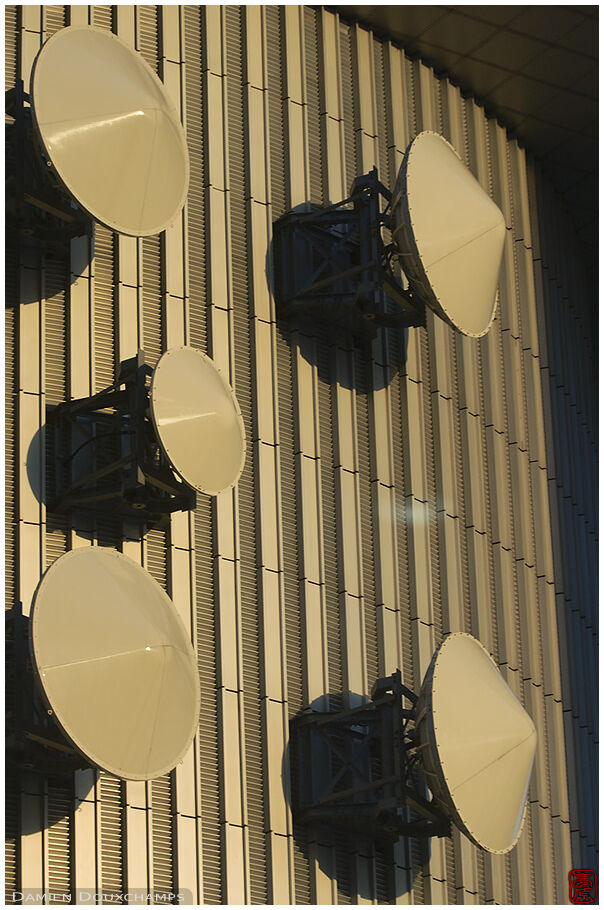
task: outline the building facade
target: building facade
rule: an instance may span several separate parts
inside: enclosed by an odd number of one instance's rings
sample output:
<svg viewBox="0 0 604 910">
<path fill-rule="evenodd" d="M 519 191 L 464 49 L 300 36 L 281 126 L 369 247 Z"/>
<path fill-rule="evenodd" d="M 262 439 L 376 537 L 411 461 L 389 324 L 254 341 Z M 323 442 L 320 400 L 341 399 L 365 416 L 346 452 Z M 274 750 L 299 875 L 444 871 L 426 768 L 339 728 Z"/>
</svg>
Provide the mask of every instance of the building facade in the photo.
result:
<svg viewBox="0 0 604 910">
<path fill-rule="evenodd" d="M 34 57 L 47 37 L 70 23 L 109 29 L 139 51 L 163 80 L 185 126 L 191 165 L 190 192 L 181 218 L 163 235 L 136 240 L 102 228 L 51 253 L 6 237 L 6 587 L 8 612 L 18 603 L 27 617 L 39 578 L 69 548 L 94 545 L 116 547 L 145 566 L 175 602 L 197 649 L 201 694 L 200 732 L 184 761 L 168 776 L 148 783 L 124 782 L 94 770 L 76 772 L 70 780 L 8 770 L 6 881 L 8 903 L 27 893 L 182 893 L 186 903 L 568 903 L 568 871 L 597 867 L 597 532 L 595 303 L 576 239 L 554 192 L 530 157 L 471 97 L 390 42 L 324 8 L 289 6 L 36 6 L 6 7 L 6 89 L 21 79 L 27 92 Z M 524 830 L 518 846 L 506 856 L 487 855 L 455 830 L 449 839 L 401 839 L 391 851 L 331 829 L 298 827 L 291 818 L 287 721 L 307 705 L 333 710 L 366 699 L 375 680 L 400 668 L 406 685 L 417 692 L 435 647 L 451 631 L 468 631 L 485 645 L 537 726 L 538 745 Z M 496 321 L 482 340 L 466 339 L 428 311 L 425 328 L 382 329 L 370 350 L 336 341 L 325 326 L 277 320 L 272 292 L 272 222 L 294 206 L 340 201 L 355 177 L 377 166 L 382 183 L 392 187 L 407 143 L 426 128 L 445 135 L 504 214 L 507 230 Z M 45 407 L 101 390 L 114 381 L 119 363 L 142 347 L 152 366 L 165 349 L 186 342 L 209 354 L 231 378 L 243 415 L 249 449 L 239 486 L 213 499 L 199 495 L 195 512 L 174 514 L 168 531 L 140 531 L 117 520 L 57 516 L 46 510 Z M 8 638 L 7 698 L 17 688 Z"/>
</svg>

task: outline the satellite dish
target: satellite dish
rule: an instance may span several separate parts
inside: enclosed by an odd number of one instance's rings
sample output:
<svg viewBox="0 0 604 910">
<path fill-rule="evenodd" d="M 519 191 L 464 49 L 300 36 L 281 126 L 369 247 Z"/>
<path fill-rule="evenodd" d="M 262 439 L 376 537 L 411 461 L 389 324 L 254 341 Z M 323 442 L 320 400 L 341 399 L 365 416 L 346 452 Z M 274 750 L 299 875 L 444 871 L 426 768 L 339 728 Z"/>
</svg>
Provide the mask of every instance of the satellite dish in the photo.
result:
<svg viewBox="0 0 604 910">
<path fill-rule="evenodd" d="M 401 255 L 401 264 L 409 280 L 411 290 L 436 313 L 461 332 L 472 337 L 480 337 L 488 331 L 496 311 L 496 293 L 503 252 L 506 227 L 502 213 L 463 163 L 449 142 L 435 132 L 423 131 L 415 137 L 406 150 L 394 190 L 392 204 L 392 235 Z"/>
<path fill-rule="evenodd" d="M 133 236 L 158 234 L 174 221 L 185 201 L 189 179 L 189 163 L 185 137 L 179 118 L 161 82 L 141 56 L 112 34 L 92 27 L 68 27 L 59 31 L 44 44 L 35 61 L 31 80 L 31 100 L 36 130 L 50 164 L 66 190 L 90 216 L 114 231 Z"/>
<path fill-rule="evenodd" d="M 526 809 L 526 799 L 536 746 L 536 732 L 533 722 L 504 680 L 487 650 L 471 635 L 456 633 L 444 638 L 434 655 L 423 682 L 417 711 L 416 734 L 422 758 L 421 763 L 429 788 L 458 826 L 475 844 L 492 853 L 508 853 L 519 840 Z"/>
<path fill-rule="evenodd" d="M 152 419 L 161 448 L 175 471 L 195 490 L 211 495 L 215 495 L 234 486 L 240 477 L 244 465 L 246 448 L 245 431 L 238 402 L 231 387 L 216 364 L 202 352 L 192 347 L 174 347 L 164 353 L 155 367 L 151 381 L 150 404 Z"/>
<path fill-rule="evenodd" d="M 128 781 L 158 778 L 175 767 L 188 749 L 197 728 L 200 700 L 196 658 L 187 633 L 170 598 L 144 569 L 121 553 L 93 546 L 74 550 L 59 558 L 44 575 L 34 597 L 31 634 L 33 661 L 45 699 L 66 737 L 93 765 Z"/>
</svg>

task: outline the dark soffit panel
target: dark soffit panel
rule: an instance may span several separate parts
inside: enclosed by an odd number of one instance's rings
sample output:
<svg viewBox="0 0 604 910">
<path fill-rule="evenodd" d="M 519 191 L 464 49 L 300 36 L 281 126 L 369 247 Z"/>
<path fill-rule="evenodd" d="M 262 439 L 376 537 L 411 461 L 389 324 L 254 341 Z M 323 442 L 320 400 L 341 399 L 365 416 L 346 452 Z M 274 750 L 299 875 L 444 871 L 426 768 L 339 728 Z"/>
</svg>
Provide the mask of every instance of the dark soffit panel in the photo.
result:
<svg viewBox="0 0 604 910">
<path fill-rule="evenodd" d="M 421 58 L 440 75 L 447 75 L 464 93 L 472 96 L 508 130 L 508 134 L 533 153 L 561 195 L 588 256 L 590 266 L 595 265 L 597 238 L 597 211 L 598 37 L 599 11 L 597 6 L 414 6 L 330 6 L 345 20 L 356 21 L 403 47 L 409 56 Z M 575 194 L 574 188 L 579 186 L 582 192 Z"/>
</svg>

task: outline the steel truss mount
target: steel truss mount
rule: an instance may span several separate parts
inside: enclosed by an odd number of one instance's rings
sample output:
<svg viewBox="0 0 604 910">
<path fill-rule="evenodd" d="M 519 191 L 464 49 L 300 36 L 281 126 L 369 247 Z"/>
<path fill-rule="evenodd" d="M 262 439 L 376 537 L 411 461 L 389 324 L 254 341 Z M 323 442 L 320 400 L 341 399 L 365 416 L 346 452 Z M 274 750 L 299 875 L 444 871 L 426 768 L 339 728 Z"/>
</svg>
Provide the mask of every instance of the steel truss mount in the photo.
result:
<svg viewBox="0 0 604 910">
<path fill-rule="evenodd" d="M 290 720 L 290 750 L 292 778 L 292 804 L 294 816 L 300 824 L 319 823 L 354 831 L 380 842 L 393 843 L 401 836 L 425 837 L 450 835 L 450 819 L 439 804 L 429 795 L 420 773 L 421 755 L 415 738 L 416 706 L 419 699 L 402 684 L 399 669 L 392 676 L 378 680 L 373 688 L 371 702 L 336 713 L 322 713 L 309 710 Z M 412 704 L 410 708 L 403 707 L 403 698 Z"/>
<path fill-rule="evenodd" d="M 393 194 L 379 181 L 377 169 L 373 168 L 371 172 L 354 180 L 349 198 L 325 208 L 314 207 L 312 211 L 292 211 L 279 218 L 274 225 L 274 256 L 275 296 L 278 316 L 285 318 L 297 313 L 306 313 L 321 321 L 335 323 L 350 331 L 360 341 L 371 342 L 380 326 L 398 327 L 425 324 L 425 310 L 423 304 L 397 280 L 391 263 L 399 253 L 395 245 L 383 242 L 382 230 L 390 227 L 389 209 Z M 395 302 L 388 313 L 384 296 Z"/>
<path fill-rule="evenodd" d="M 33 121 L 29 95 L 24 91 L 22 80 L 18 80 L 16 86 L 6 93 L 5 104 L 8 121 L 5 128 L 6 152 L 6 229 L 21 240 L 62 246 L 72 238 L 89 235 L 92 231 L 92 218 L 70 198 L 39 142 Z"/>
<path fill-rule="evenodd" d="M 166 526 L 168 514 L 175 511 L 195 509 L 196 493 L 189 485 L 177 478 L 158 441 L 150 414 L 150 397 L 149 382 L 153 369 L 145 363 L 144 352 L 140 349 L 137 356 L 122 363 L 117 381 L 106 389 L 90 397 L 71 401 L 47 409 L 47 432 L 51 434 L 50 452 L 53 462 L 47 469 L 47 483 L 50 487 L 47 508 L 56 513 L 83 511 L 111 515 L 157 527 Z"/>
</svg>

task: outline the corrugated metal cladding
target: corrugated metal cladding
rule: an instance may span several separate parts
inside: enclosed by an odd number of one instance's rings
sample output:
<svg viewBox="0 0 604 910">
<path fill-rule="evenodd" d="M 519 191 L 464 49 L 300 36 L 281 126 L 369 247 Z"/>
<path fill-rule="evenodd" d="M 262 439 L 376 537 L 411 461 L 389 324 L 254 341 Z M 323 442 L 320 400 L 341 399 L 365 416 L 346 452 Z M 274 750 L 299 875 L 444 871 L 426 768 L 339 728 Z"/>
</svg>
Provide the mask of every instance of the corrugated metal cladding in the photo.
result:
<svg viewBox="0 0 604 910">
<path fill-rule="evenodd" d="M 64 24 L 88 23 L 117 32 L 158 71 L 183 116 L 191 157 L 191 188 L 183 218 L 162 236 L 139 241 L 96 229 L 93 245 L 76 240 L 62 257 L 19 250 L 7 239 L 7 606 L 17 597 L 27 615 L 41 571 L 68 548 L 93 544 L 117 547 L 141 562 L 170 593 L 197 645 L 202 699 L 199 735 L 187 758 L 172 774 L 151 783 L 123 783 L 105 774 L 78 772 L 72 782 L 12 775 L 7 788 L 7 901 L 15 890 L 190 890 L 194 903 L 565 903 L 570 868 L 596 868 L 596 723 L 597 560 L 595 342 L 592 296 L 564 213 L 526 154 L 472 100 L 396 47 L 324 10 L 291 6 L 7 7 L 7 88 L 28 75 L 40 43 Z M 416 689 L 443 633 L 468 630 L 486 645 L 538 726 L 539 742 L 525 832 L 508 857 L 484 855 L 460 835 L 425 843 L 401 840 L 392 852 L 380 852 L 369 842 L 293 825 L 288 802 L 287 719 L 308 703 L 334 707 L 366 698 L 374 679 L 401 666 L 405 682 Z M 427 326 L 378 338 L 370 354 L 332 344 L 328 331 L 278 330 L 267 274 L 273 221 L 291 206 L 344 199 L 352 178 L 377 164 L 382 181 L 392 185 L 407 141 L 424 128 L 444 134 L 502 209 L 508 229 L 497 319 L 484 340 L 468 340 L 428 313 Z M 118 361 L 143 346 L 153 364 L 166 347 L 187 342 L 207 352 L 228 371 L 242 409 L 250 448 L 239 488 L 172 520 L 170 531 L 139 536 L 134 528 L 109 521 L 67 522 L 46 514 L 44 503 L 44 405 L 97 390 L 112 381 Z"/>
</svg>

